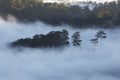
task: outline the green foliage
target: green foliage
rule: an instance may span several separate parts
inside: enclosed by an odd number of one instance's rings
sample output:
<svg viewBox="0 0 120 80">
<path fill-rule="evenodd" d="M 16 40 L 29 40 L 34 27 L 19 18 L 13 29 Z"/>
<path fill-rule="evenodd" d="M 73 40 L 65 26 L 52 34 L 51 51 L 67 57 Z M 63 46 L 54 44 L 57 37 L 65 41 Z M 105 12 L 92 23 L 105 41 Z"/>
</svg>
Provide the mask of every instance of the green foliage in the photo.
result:
<svg viewBox="0 0 120 80">
<path fill-rule="evenodd" d="M 10 5 L 11 3 L 12 8 L 20 10 L 24 10 L 23 9 L 32 7 L 36 5 L 41 2 L 43 1 L 37 0 L 10 0 Z"/>
<path fill-rule="evenodd" d="M 64 23 L 67 24 L 71 25 L 75 27 L 80 28 L 83 26 L 86 27 L 90 27 L 87 25 L 95 25 L 105 27 L 110 27 L 114 25 L 120 25 L 120 1 L 117 2 L 113 1 L 114 2 L 98 3 L 91 2 L 88 4 L 92 4 L 96 5 L 94 9 L 92 10 L 90 10 L 88 6 L 83 7 L 85 8 L 76 5 L 72 6 L 69 5 L 69 6 L 62 3 L 61 4 L 53 3 L 42 3 L 42 1 L 38 0 L 0 0 L 0 15 L 3 15 L 1 16 L 6 17 L 8 14 L 11 15 L 15 16 L 19 21 L 24 22 L 34 22 L 39 20 L 44 22 L 48 24 L 55 25 L 60 25 Z"/>
</svg>

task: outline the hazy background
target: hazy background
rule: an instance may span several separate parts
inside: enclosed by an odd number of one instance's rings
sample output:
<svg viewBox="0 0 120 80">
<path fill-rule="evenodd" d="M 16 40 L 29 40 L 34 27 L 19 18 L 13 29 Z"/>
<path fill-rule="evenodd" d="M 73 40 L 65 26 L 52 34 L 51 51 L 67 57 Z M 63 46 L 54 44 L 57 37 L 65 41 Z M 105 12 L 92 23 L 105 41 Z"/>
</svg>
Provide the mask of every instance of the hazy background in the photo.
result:
<svg viewBox="0 0 120 80">
<path fill-rule="evenodd" d="M 95 33 L 102 29 L 81 29 L 83 30 L 77 29 L 73 29 L 71 28 L 67 25 L 55 27 L 47 25 L 41 22 L 37 22 L 33 24 L 23 24 L 15 22 L 15 19 L 13 22 L 7 21 L 7 22 L 1 19 L 0 20 L 0 80 L 120 80 L 120 52 L 120 36 L 119 38 L 120 30 L 118 29 L 110 29 L 104 30 L 107 34 L 107 39 L 103 41 L 102 45 L 97 46 L 93 46 L 90 41 L 91 38 L 94 38 Z M 9 42 L 11 42 L 20 38 L 32 37 L 33 35 L 38 34 L 45 34 L 49 32 L 49 31 L 58 30 L 62 30 L 63 28 L 68 30 L 71 36 L 72 32 L 79 31 L 81 32 L 81 38 L 83 41 L 81 47 L 77 48 L 73 47 L 68 47 L 64 49 L 61 50 L 57 49 L 33 49 L 29 48 L 21 49 L 13 49 L 9 47 L 8 46 Z"/>
</svg>

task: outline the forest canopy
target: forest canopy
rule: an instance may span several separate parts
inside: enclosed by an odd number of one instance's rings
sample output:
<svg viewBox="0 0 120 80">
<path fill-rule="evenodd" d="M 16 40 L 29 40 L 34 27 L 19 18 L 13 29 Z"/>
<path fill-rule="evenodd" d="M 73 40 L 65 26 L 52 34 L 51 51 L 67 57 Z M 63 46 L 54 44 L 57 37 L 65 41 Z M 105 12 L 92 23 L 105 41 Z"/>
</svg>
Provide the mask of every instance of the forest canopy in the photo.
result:
<svg viewBox="0 0 120 80">
<path fill-rule="evenodd" d="M 118 26 L 119 24 L 120 26 L 120 1 L 107 2 L 103 3 L 88 2 L 84 2 L 84 4 L 94 4 L 95 6 L 92 10 L 87 6 L 82 7 L 78 5 L 74 5 L 59 3 L 61 4 L 53 3 L 43 3 L 42 0 L 0 0 L 0 14 L 5 20 L 7 17 L 7 15 L 11 15 L 18 19 L 18 21 L 23 22 L 32 22 L 41 21 L 51 25 L 59 25 L 66 24 L 70 25 L 74 27 L 81 28 L 93 26 L 102 26 L 106 28 L 112 27 L 114 25 Z"/>
</svg>

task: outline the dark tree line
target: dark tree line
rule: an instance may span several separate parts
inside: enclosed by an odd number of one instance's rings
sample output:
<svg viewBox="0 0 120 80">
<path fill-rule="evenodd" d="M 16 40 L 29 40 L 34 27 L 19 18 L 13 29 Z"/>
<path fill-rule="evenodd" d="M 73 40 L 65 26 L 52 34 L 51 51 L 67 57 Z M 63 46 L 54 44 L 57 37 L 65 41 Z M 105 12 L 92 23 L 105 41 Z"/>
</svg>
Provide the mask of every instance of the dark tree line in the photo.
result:
<svg viewBox="0 0 120 80">
<path fill-rule="evenodd" d="M 18 46 L 27 47 L 33 47 L 31 48 L 38 47 L 60 47 L 69 45 L 69 40 L 68 42 L 69 37 L 68 36 L 68 32 L 65 30 L 61 30 L 63 31 L 52 31 L 45 35 L 41 34 L 40 35 L 36 34 L 37 35 L 33 36 L 33 38 L 18 39 L 18 40 L 11 43 L 11 46 L 14 47 Z"/>
<path fill-rule="evenodd" d="M 84 8 L 77 5 L 72 6 L 70 5 L 66 5 L 62 3 L 61 4 L 53 3 L 42 3 L 42 0 L 41 1 L 39 0 L 0 0 L 0 14 L 5 20 L 7 15 L 12 15 L 18 19 L 19 21 L 24 22 L 29 22 L 42 21 L 48 24 L 55 25 L 60 25 L 64 23 L 67 24 L 71 25 L 75 27 L 82 28 L 89 27 L 91 27 L 87 25 L 96 25 L 100 27 L 101 26 L 107 28 L 107 27 L 111 27 L 113 25 L 120 25 L 120 1 L 118 0 L 116 3 L 115 1 L 111 2 L 101 3 L 87 2 L 88 4 L 92 4 L 97 5 L 92 9 L 94 10 L 90 10 L 88 6 L 85 6 Z"/>
<path fill-rule="evenodd" d="M 23 39 L 23 38 L 17 40 L 11 43 L 11 47 L 25 47 L 38 48 L 36 47 L 43 48 L 49 48 L 53 47 L 57 48 L 55 47 L 60 47 L 69 46 L 70 44 L 70 42 L 71 42 L 72 45 L 76 47 L 79 47 L 80 46 L 82 42 L 80 34 L 80 32 L 76 31 L 78 32 L 73 33 L 73 36 L 72 34 L 71 39 L 72 41 L 70 41 L 68 36 L 69 36 L 69 34 L 67 30 L 63 29 L 62 31 L 52 31 L 45 35 L 43 34 L 37 35 L 39 34 L 34 35 L 33 38 L 27 38 Z M 95 38 L 90 40 L 92 41 L 91 42 L 95 45 L 99 44 L 98 43 L 100 39 L 102 44 L 102 40 L 106 38 L 106 33 L 103 31 L 99 31 L 95 34 Z"/>
</svg>

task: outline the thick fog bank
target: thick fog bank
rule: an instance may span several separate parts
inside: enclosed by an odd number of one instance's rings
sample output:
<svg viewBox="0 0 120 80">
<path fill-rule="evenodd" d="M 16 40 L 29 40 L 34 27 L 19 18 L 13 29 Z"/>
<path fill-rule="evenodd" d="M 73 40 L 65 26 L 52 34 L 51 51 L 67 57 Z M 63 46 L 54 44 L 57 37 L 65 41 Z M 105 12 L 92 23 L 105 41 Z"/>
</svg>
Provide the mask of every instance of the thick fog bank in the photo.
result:
<svg viewBox="0 0 120 80">
<path fill-rule="evenodd" d="M 21 38 L 31 37 L 36 34 L 45 34 L 49 32 L 50 31 L 62 30 L 65 26 L 58 27 L 54 27 L 38 22 L 34 24 L 24 25 L 26 24 L 21 24 L 13 22 L 6 22 L 2 20 L 0 20 L 0 80 L 120 80 L 120 39 L 119 35 L 120 33 L 120 29 L 110 30 L 104 30 L 107 34 L 107 39 L 103 40 L 102 45 L 98 43 L 98 46 L 94 46 L 90 41 L 90 39 L 94 38 L 95 33 L 100 30 L 94 29 L 95 30 L 91 29 L 80 30 L 69 28 L 69 25 L 64 28 L 69 31 L 70 35 L 74 32 L 76 31 L 80 31 L 81 33 L 81 38 L 83 41 L 81 47 L 77 48 L 73 47 L 68 47 L 64 49 L 58 50 L 50 49 L 35 49 L 27 48 L 20 50 L 22 49 L 14 49 L 7 47 L 8 43 L 18 39 Z"/>
</svg>

